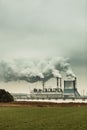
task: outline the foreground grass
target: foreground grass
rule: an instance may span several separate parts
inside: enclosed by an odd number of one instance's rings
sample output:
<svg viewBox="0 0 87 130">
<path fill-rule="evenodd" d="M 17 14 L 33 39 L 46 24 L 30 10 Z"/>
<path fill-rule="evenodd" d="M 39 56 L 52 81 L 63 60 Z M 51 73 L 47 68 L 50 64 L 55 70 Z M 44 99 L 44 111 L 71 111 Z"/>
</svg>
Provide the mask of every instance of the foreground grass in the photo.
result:
<svg viewBox="0 0 87 130">
<path fill-rule="evenodd" d="M 87 109 L 86 105 L 85 107 L 81 106 L 83 107 L 0 107 L 0 130 L 87 130 Z"/>
</svg>

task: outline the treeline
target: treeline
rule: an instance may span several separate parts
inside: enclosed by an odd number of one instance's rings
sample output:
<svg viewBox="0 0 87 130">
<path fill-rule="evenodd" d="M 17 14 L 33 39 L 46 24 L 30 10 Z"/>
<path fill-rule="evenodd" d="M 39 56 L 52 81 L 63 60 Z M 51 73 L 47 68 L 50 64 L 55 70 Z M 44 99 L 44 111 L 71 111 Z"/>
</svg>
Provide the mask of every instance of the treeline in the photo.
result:
<svg viewBox="0 0 87 130">
<path fill-rule="evenodd" d="M 0 102 L 10 102 L 14 101 L 14 99 L 12 95 L 8 92 L 3 89 L 0 89 Z"/>
</svg>

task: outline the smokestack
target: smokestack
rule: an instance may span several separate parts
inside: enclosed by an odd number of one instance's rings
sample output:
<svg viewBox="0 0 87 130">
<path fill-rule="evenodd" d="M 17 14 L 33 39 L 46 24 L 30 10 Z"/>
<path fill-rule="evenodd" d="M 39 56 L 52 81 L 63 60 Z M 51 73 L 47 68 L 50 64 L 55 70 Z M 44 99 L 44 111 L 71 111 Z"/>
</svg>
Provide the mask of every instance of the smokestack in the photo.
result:
<svg viewBox="0 0 87 130">
<path fill-rule="evenodd" d="M 75 76 L 75 87 L 74 85 L 75 89 L 77 85 L 77 78 Z"/>
<path fill-rule="evenodd" d="M 62 86 L 62 79 L 60 77 L 60 89 Z"/>
<path fill-rule="evenodd" d="M 58 80 L 59 78 L 57 76 L 57 90 L 59 85 Z"/>
<path fill-rule="evenodd" d="M 42 82 L 43 90 L 44 93 L 44 79 Z"/>
</svg>

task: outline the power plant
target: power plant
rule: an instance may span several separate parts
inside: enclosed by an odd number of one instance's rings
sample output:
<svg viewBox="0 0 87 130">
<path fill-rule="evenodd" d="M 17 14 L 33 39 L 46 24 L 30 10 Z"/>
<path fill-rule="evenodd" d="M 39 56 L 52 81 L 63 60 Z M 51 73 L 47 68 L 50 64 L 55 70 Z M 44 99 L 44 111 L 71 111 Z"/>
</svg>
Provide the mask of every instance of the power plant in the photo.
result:
<svg viewBox="0 0 87 130">
<path fill-rule="evenodd" d="M 76 77 L 72 78 L 68 78 L 65 80 L 64 80 L 63 84 L 64 82 L 64 90 L 62 87 L 62 78 L 56 77 L 56 83 L 57 81 L 56 88 L 52 87 L 54 88 L 45 88 L 45 83 L 43 79 L 42 84 L 42 89 L 38 89 L 34 88 L 32 92 L 30 93 L 30 97 L 34 99 L 56 99 L 60 98 L 58 99 L 65 98 L 65 99 L 68 98 L 66 99 L 73 98 L 79 98 L 80 96 L 80 95 L 77 89 L 76 84 L 77 81 L 75 80 L 77 80 Z"/>
<path fill-rule="evenodd" d="M 73 72 L 69 62 L 67 58 L 59 57 L 55 57 L 51 58 L 43 59 L 37 60 L 39 59 L 31 60 L 27 59 L 21 60 L 14 60 L 10 62 L 6 61 L 2 62 L 1 60 L 0 65 L 0 71 L 1 69 L 0 77 L 1 81 L 5 82 L 16 81 L 24 81 L 28 83 L 28 88 L 26 89 L 30 90 L 25 93 L 23 91 L 19 93 L 12 93 L 13 96 L 15 100 L 31 100 L 36 99 L 34 100 L 40 99 L 40 100 L 44 99 L 48 100 L 49 99 L 70 99 L 83 99 L 81 100 L 87 99 L 87 96 L 81 95 L 79 93 L 77 89 L 77 79 L 74 73 Z M 55 83 L 54 81 L 53 81 L 49 83 L 50 87 L 47 85 L 50 80 L 51 79 L 56 79 Z M 40 86 L 37 82 L 41 83 L 42 86 Z M 61 75 L 62 73 L 64 76 L 63 78 Z M 66 78 L 65 80 L 65 76 L 66 74 Z M 35 85 L 30 85 L 33 84 Z"/>
</svg>

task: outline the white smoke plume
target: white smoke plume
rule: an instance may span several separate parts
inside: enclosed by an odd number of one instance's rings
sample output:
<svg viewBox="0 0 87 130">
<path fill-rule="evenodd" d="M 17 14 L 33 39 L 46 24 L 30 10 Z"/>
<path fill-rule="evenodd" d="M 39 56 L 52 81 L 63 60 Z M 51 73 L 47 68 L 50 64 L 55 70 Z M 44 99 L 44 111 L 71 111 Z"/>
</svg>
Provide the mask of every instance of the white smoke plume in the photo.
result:
<svg viewBox="0 0 87 130">
<path fill-rule="evenodd" d="M 61 78 L 61 75 L 59 71 L 54 69 L 52 72 L 52 73 L 54 77 L 58 77 Z"/>
<path fill-rule="evenodd" d="M 30 83 L 36 82 L 42 80 L 45 82 L 51 78 L 53 77 L 57 77 L 61 78 L 61 74 L 59 73 L 63 72 L 66 73 L 67 77 L 68 76 L 74 77 L 75 75 L 73 73 L 69 63 L 68 64 L 67 59 L 58 57 L 54 58 L 53 58 L 42 60 L 33 60 L 23 59 L 19 59 L 8 62 L 3 60 L 4 61 L 0 61 L 0 80 L 6 81 L 7 82 L 9 81 L 24 80 L 28 82 L 32 82 Z"/>
</svg>

